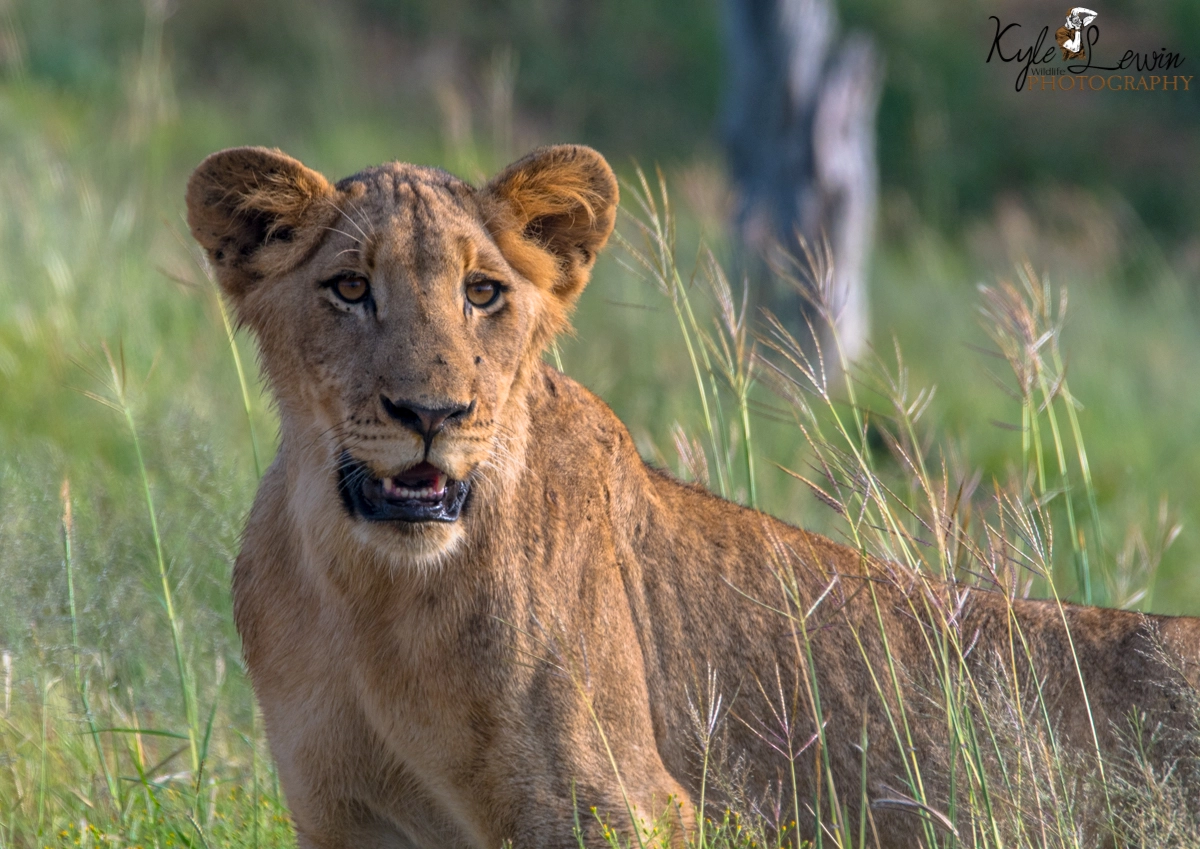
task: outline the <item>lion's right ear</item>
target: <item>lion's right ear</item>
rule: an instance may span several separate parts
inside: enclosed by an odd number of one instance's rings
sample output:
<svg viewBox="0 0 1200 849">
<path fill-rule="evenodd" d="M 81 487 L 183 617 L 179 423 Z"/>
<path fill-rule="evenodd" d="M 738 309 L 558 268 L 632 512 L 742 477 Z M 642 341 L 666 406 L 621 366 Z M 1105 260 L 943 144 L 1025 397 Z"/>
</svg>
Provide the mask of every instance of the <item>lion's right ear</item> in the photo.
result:
<svg viewBox="0 0 1200 849">
<path fill-rule="evenodd" d="M 311 226 L 337 214 L 332 201 L 336 190 L 323 176 L 277 150 L 258 147 L 243 147 L 224 150 L 210 155 L 195 169 L 188 182 L 186 197 L 189 226 L 194 237 L 206 251 L 224 291 L 237 303 L 257 281 L 285 272 L 304 259 L 320 237 L 321 227 Z"/>
</svg>

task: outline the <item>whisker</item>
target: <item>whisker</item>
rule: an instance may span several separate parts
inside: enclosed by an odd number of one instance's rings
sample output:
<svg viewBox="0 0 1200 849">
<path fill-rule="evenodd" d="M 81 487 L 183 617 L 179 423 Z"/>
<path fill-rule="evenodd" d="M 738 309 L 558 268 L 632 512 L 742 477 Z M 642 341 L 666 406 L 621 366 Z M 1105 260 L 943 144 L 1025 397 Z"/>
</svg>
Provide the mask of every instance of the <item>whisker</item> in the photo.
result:
<svg viewBox="0 0 1200 849">
<path fill-rule="evenodd" d="M 331 227 L 327 228 L 343 234 L 358 244 L 362 244 L 364 239 L 369 241 L 369 236 L 363 229 L 361 225 L 345 212 L 343 208 L 331 199 L 326 201 L 361 234 L 362 238 L 361 240 L 348 233 L 336 229 Z M 355 207 L 355 211 L 362 215 L 361 210 Z M 352 207 L 354 202 L 351 202 Z"/>
<path fill-rule="evenodd" d="M 359 245 L 363 244 L 362 240 L 347 232 L 336 227 L 330 226 L 325 226 L 323 229 L 342 235 Z"/>
<path fill-rule="evenodd" d="M 364 231 L 361 225 L 347 214 L 347 213 L 338 206 L 338 210 L 360 233 L 364 240 L 370 241 L 370 235 Z M 367 217 L 359 206 L 352 201 L 349 201 L 349 205 L 353 208 L 357 215 L 358 215 L 366 221 Z M 373 230 L 373 225 L 371 225 Z"/>
</svg>

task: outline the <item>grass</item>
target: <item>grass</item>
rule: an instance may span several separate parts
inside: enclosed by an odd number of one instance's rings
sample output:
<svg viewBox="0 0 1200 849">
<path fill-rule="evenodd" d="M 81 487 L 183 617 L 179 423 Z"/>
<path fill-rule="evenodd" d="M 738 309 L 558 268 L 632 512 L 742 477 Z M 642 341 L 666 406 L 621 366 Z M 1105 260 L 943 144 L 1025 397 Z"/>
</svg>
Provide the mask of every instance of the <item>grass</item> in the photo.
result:
<svg viewBox="0 0 1200 849">
<path fill-rule="evenodd" d="M 0 677 L 0 846 L 291 846 L 290 826 L 239 657 L 228 597 L 229 571 L 275 423 L 245 339 L 236 334 L 195 256 L 179 216 L 186 171 L 208 150 L 238 142 L 238 119 L 209 104 L 170 101 L 170 86 L 146 84 L 162 59 L 154 53 L 132 72 L 125 101 L 94 105 L 26 78 L 0 83 L 0 388 Z M 726 495 L 828 533 L 923 575 L 981 580 L 1012 591 L 1170 612 L 1200 612 L 1197 555 L 1200 401 L 1181 381 L 1200 370 L 1195 298 L 1162 261 L 1146 289 L 1128 291 L 1119 267 L 1069 280 L 1070 313 L 1040 270 L 1019 264 L 1016 275 L 979 293 L 971 282 L 997 270 L 973 268 L 965 247 L 945 243 L 915 222 L 887 226 L 872 286 L 877 356 L 857 366 L 822 367 L 783 328 L 747 314 L 737 281 L 725 275 L 720 232 L 700 234 L 702 217 L 671 207 L 664 183 L 634 172 L 626 185 L 622 238 L 583 297 L 575 335 L 555 349 L 567 371 L 600 392 L 631 427 L 645 456 Z M 935 594 L 928 615 L 948 623 L 927 646 L 938 675 L 932 695 L 956 793 L 947 811 L 924 797 L 924 765 L 912 761 L 906 785 L 888 803 L 925 817 L 930 845 L 1074 846 L 1072 829 L 1094 801 L 1077 779 L 1088 771 L 1057 745 L 1044 704 L 1015 704 L 967 673 L 962 638 L 948 622 L 953 600 Z M 1140 783 L 1106 773 L 1099 785 L 1114 822 L 1145 845 L 1196 845 L 1172 815 L 1179 788 L 1150 774 Z M 811 806 L 827 827 L 811 837 L 820 846 L 870 846 L 872 810 L 824 785 L 816 798 L 792 798 L 792 820 Z M 762 837 L 754 812 L 742 810 L 703 824 L 703 846 L 748 846 Z M 331 129 L 306 143 L 329 163 L 354 162 L 355 131 Z M 900 699 L 891 720 L 893 740 L 863 740 L 863 748 L 907 744 L 923 719 Z M 698 746 L 711 741 L 727 705 L 712 691 L 694 706 Z M 795 769 L 820 769 L 825 745 L 791 726 Z M 790 592 L 802 660 L 811 612 Z M 879 691 L 898 694 L 900 670 L 876 669 Z M 809 664 L 808 710 L 821 717 L 819 683 Z M 1138 255 L 1155 257 L 1152 241 L 1134 233 Z M 447 148 L 445 162 L 490 159 Z M 793 270 L 827 280 L 817 260 Z M 1014 629 L 1011 663 L 1028 648 Z"/>
<path fill-rule="evenodd" d="M 839 580 L 836 575 L 815 603 L 783 561 L 775 566 L 797 636 L 797 660 L 806 674 L 808 717 L 790 715 L 782 697 L 774 716 L 781 751 L 791 763 L 794 821 L 815 814 L 814 845 L 861 846 L 875 838 L 872 812 L 882 808 L 903 809 L 924 819 L 926 846 L 1081 846 L 1109 836 L 1119 845 L 1159 846 L 1167 834 L 1181 845 L 1200 845 L 1200 828 L 1187 797 L 1191 768 L 1185 758 L 1164 764 L 1147 759 L 1147 730 L 1135 720 L 1124 732 L 1128 755 L 1103 750 L 1070 630 L 1066 642 L 1091 729 L 1092 751 L 1067 750 L 1059 739 L 1028 635 L 1010 606 L 1008 657 L 981 666 L 966 659 L 974 647 L 959 618 L 961 586 L 980 586 L 1012 598 L 1031 594 L 1052 598 L 1066 626 L 1061 584 L 1074 589 L 1085 603 L 1112 599 L 1118 579 L 1127 604 L 1147 597 L 1162 550 L 1180 533 L 1171 527 L 1137 574 L 1115 576 L 1106 556 L 1101 510 L 1061 347 L 1067 301 L 1025 264 L 1014 280 L 980 288 L 982 323 L 995 357 L 1007 365 L 1020 418 L 1020 441 L 1006 478 L 977 493 L 980 476 L 957 462 L 953 445 L 931 433 L 921 420 L 933 398 L 925 389 L 913 394 L 899 344 L 891 360 L 878 357 L 853 365 L 842 356 L 835 329 L 824 349 L 796 339 L 786 325 L 768 313 L 758 343 L 745 336 L 728 280 L 708 253 L 704 291 L 717 306 L 711 331 L 701 329 L 678 271 L 665 182 L 659 179 L 657 203 L 643 174 L 633 195 L 645 218 L 636 224 L 646 248 L 624 245 L 672 304 L 696 380 L 711 454 L 700 461 L 701 444 L 678 439 L 681 465 L 727 484 L 735 473 L 728 444 L 752 442 L 748 415 L 741 415 L 722 443 L 718 372 L 745 414 L 753 374 L 760 371 L 786 405 L 809 450 L 806 473 L 785 469 L 839 516 L 838 529 L 847 542 L 882 565 L 881 577 L 907 586 L 912 617 L 932 625 L 923 634 L 933 672 L 927 681 L 909 662 L 904 669 L 889 645 L 874 581 L 867 584 L 878 618 L 878 632 L 850 624 L 892 731 L 892 740 L 861 742 L 864 782 L 857 800 L 840 800 L 832 776 L 818 676 L 811 642 L 814 614 Z M 830 257 L 802 246 L 795 284 L 810 298 L 818 320 L 833 326 Z M 866 753 L 872 745 L 896 746 L 905 760 L 906 786 L 866 802 Z M 816 730 L 804 747 L 815 746 L 816 796 L 803 795 L 796 771 L 796 725 L 806 723 Z M 917 736 L 939 740 L 947 762 L 932 765 L 916 760 Z M 930 796 L 926 775 L 932 770 L 948 777 L 948 798 Z M 867 644 L 879 641 L 887 668 L 872 668 Z M 1018 681 L 1020 668 L 1032 668 L 1032 693 Z M 693 336 L 711 353 L 700 368 Z M 1067 537 L 1066 555 L 1056 552 L 1054 536 Z M 924 703 L 913 705 L 912 675 Z M 928 727 L 944 720 L 944 734 Z"/>
</svg>

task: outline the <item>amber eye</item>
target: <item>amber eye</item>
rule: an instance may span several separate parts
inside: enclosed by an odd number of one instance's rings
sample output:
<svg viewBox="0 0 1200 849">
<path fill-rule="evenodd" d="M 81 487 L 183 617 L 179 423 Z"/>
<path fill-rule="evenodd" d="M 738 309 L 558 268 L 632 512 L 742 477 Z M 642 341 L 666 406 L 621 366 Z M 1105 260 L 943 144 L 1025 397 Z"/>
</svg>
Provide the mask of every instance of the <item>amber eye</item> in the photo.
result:
<svg viewBox="0 0 1200 849">
<path fill-rule="evenodd" d="M 350 304 L 362 302 L 369 293 L 369 285 L 364 278 L 352 276 L 339 279 L 334 285 L 333 288 L 338 297 Z"/>
<path fill-rule="evenodd" d="M 498 299 L 502 291 L 502 287 L 499 282 L 492 280 L 479 280 L 466 283 L 466 297 L 470 304 L 478 308 L 486 308 L 493 305 Z"/>
</svg>

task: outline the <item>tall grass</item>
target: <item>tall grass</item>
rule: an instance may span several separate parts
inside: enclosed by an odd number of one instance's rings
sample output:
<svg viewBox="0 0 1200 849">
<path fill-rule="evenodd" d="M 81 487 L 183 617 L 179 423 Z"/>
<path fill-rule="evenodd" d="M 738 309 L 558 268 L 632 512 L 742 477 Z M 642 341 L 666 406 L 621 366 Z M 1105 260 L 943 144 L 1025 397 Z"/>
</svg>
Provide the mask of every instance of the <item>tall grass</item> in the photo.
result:
<svg viewBox="0 0 1200 849">
<path fill-rule="evenodd" d="M 958 619 L 966 587 L 983 587 L 1011 599 L 1035 593 L 1056 600 L 1065 627 L 1055 537 L 1067 537 L 1073 585 L 1087 604 L 1101 597 L 1098 584 L 1118 571 L 1115 553 L 1105 548 L 1099 506 L 1075 398 L 1068 384 L 1061 345 L 1067 301 L 1025 263 L 1014 280 L 980 288 L 981 323 L 994 348 L 987 351 L 1010 366 L 1011 396 L 1020 409 L 1019 446 L 1007 477 L 981 489 L 979 473 L 960 467 L 953 445 L 923 426 L 934 390 L 913 388 L 900 350 L 856 364 L 848 362 L 838 346 L 831 257 L 800 243 L 799 258 L 782 271 L 811 303 L 816 322 L 800 340 L 776 317 L 765 313 L 756 339 L 746 331 L 748 317 L 729 308 L 738 300 L 711 253 L 701 250 L 703 272 L 685 284 L 676 258 L 670 203 L 660 174 L 656 194 L 642 172 L 632 192 L 642 217 L 632 222 L 643 243 L 621 240 L 635 267 L 670 301 L 692 366 L 703 415 L 702 437 L 695 441 L 678 425 L 675 438 L 680 465 L 702 481 L 714 477 L 723 488 L 740 472 L 754 493 L 753 464 L 735 470 L 729 444 L 751 445 L 749 389 L 758 373 L 787 407 L 810 450 L 807 471 L 785 470 L 839 516 L 842 536 L 884 569 L 885 578 L 907 587 L 912 616 L 934 626 L 925 632 L 933 707 L 910 704 L 913 692 L 889 645 L 874 581 L 866 582 L 877 614 L 878 633 L 855 633 L 893 739 L 860 741 L 864 779 L 859 799 L 840 799 L 834 785 L 809 622 L 834 583 L 814 603 L 782 562 L 776 566 L 799 637 L 796 661 L 804 672 L 809 716 L 788 716 L 785 703 L 772 708 L 778 740 L 795 741 L 798 721 L 815 728 L 815 796 L 800 798 L 800 781 L 792 774 L 794 820 L 816 816 L 815 832 L 806 837 L 814 846 L 861 847 L 873 842 L 873 810 L 903 810 L 924 821 L 924 846 L 1084 847 L 1108 836 L 1120 845 L 1157 846 L 1158 835 L 1169 834 L 1182 845 L 1200 845 L 1200 829 L 1187 812 L 1182 774 L 1156 772 L 1147 760 L 1138 727 L 1129 736 L 1129 759 L 1102 752 L 1070 631 L 1066 639 L 1091 729 L 1091 752 L 1065 749 L 1052 721 L 1057 710 L 1036 685 L 1031 696 L 1018 679 L 1019 668 L 1037 669 L 1028 635 L 1011 612 L 1009 654 L 981 672 L 965 660 L 973 648 Z M 882 798 L 867 798 L 865 775 L 868 750 L 893 745 L 905 756 L 905 786 Z M 944 745 L 944 763 L 921 763 L 915 758 L 917 735 L 932 736 Z M 1141 587 L 1125 582 L 1118 600 L 1132 604 L 1153 586 L 1155 560 L 1140 572 Z M 948 780 L 948 798 L 933 798 L 927 789 L 930 769 Z M 887 667 L 873 670 L 865 644 L 881 640 Z M 722 397 L 731 398 L 742 414 L 729 423 L 722 415 Z M 710 325 L 700 323 L 692 298 L 708 300 Z M 695 713 L 702 750 L 715 731 Z M 795 752 L 779 749 L 795 769 Z M 720 695 L 709 692 L 706 703 L 719 705 Z M 1162 535 L 1167 545 L 1179 531 L 1174 528 Z"/>
<path fill-rule="evenodd" d="M 690 367 L 703 425 L 699 440 L 677 427 L 679 461 L 692 475 L 752 504 L 756 502 L 754 411 L 781 400 L 809 451 L 809 468 L 786 471 L 840 517 L 840 532 L 849 544 L 926 582 L 930 592 L 913 594 L 913 614 L 940 624 L 926 644 L 934 674 L 937 732 L 929 730 L 930 708 L 910 704 L 896 664 L 873 670 L 892 739 L 860 741 L 864 779 L 859 798 L 842 798 L 832 782 L 820 687 L 808 630 L 815 608 L 779 569 L 790 617 L 799 625 L 798 660 L 805 674 L 807 717 L 790 716 L 782 700 L 774 717 L 793 769 L 791 811 L 778 835 L 786 843 L 861 849 L 874 843 L 874 811 L 898 808 L 922 819 L 927 846 L 1084 846 L 1087 820 L 1099 809 L 1119 834 L 1174 835 L 1186 843 L 1194 838 L 1175 814 L 1181 790 L 1143 764 L 1144 786 L 1110 775 L 1103 756 L 1064 750 L 1054 732 L 1050 707 L 1037 697 L 1023 704 L 1016 660 L 1033 661 L 1015 617 L 1009 662 L 997 664 L 994 681 L 981 681 L 964 663 L 968 648 L 954 624 L 954 581 L 1019 595 L 1035 592 L 1057 596 L 1061 579 L 1072 588 L 1103 585 L 1117 555 L 1106 549 L 1077 406 L 1066 379 L 1060 342 L 1066 303 L 1025 267 L 1015 280 L 982 290 L 984 329 L 1011 372 L 1022 423 L 1010 476 L 986 487 L 924 423 L 935 393 L 914 387 L 899 348 L 859 365 L 794 336 L 769 314 L 757 326 L 712 252 L 701 249 L 695 275 L 681 272 L 665 180 L 640 177 L 631 192 L 641 218 L 631 218 L 623 241 L 633 269 L 649 280 L 668 304 Z M 154 578 L 173 660 L 177 709 L 147 714 L 101 649 L 85 649 L 81 637 L 73 497 L 65 482 L 59 495 L 62 586 L 70 637 L 66 687 L 54 659 L 29 657 L 12 700 L 12 655 L 5 654 L 4 772 L 0 774 L 0 846 L 121 843 L 129 845 L 258 846 L 290 841 L 287 817 L 269 766 L 265 782 L 257 716 L 227 704 L 247 689 L 226 690 L 218 673 L 203 712 L 196 672 L 198 634 L 189 638 L 156 499 L 153 468 L 144 452 L 123 356 L 102 345 L 107 374 L 91 373 L 93 398 L 114 412 L 133 449 Z M 948 760 L 934 765 L 907 758 L 904 785 L 885 798 L 866 799 L 868 752 L 889 745 L 910 753 L 918 734 L 942 736 Z M 753 811 L 730 812 L 701 822 L 694 841 L 704 847 L 761 845 L 766 831 Z M 791 271 L 817 304 L 827 303 L 831 278 L 826 257 L 810 251 Z M 693 705 L 697 739 L 703 753 L 727 715 L 715 686 Z M 253 421 L 248 383 L 230 327 L 221 323 L 245 417 Z M 929 770 L 949 775 L 949 801 L 928 797 Z M 821 777 L 814 797 L 801 796 L 797 770 L 815 768 Z M 1151 562 L 1138 585 L 1125 582 L 1124 600 L 1142 598 L 1154 576 Z M 658 821 L 635 836 L 638 846 L 650 845 L 670 828 Z M 816 815 L 818 831 L 800 836 L 794 824 Z M 600 834 L 613 846 L 622 845 L 621 831 L 604 826 Z M 1055 533 L 1071 541 L 1066 557 L 1055 551 Z M 811 740 L 799 730 L 806 721 L 817 729 Z M 247 454 L 257 461 L 251 428 Z M 1165 545 L 1177 532 L 1159 530 Z"/>
<path fill-rule="evenodd" d="M 916 736 L 931 733 L 929 707 L 908 704 L 902 671 L 893 663 L 871 671 L 891 728 L 890 740 L 860 740 L 864 779 L 859 798 L 843 799 L 832 782 L 820 687 L 807 628 L 815 610 L 781 567 L 780 578 L 798 634 L 809 717 L 790 716 L 782 700 L 774 715 L 793 770 L 791 812 L 777 835 L 786 843 L 861 849 L 874 843 L 874 811 L 898 808 L 922 819 L 927 846 L 1082 846 L 1098 805 L 1115 830 L 1192 837 L 1173 812 L 1180 790 L 1144 765 L 1145 787 L 1109 776 L 1104 756 L 1064 750 L 1054 732 L 1050 707 L 1037 697 L 1026 705 L 1013 670 L 1033 658 L 1015 617 L 1009 662 L 996 665 L 994 681 L 980 681 L 966 666 L 964 637 L 954 626 L 954 582 L 987 587 L 1014 596 L 1037 592 L 1057 597 L 1062 574 L 1073 588 L 1102 585 L 1116 555 L 1106 549 L 1075 398 L 1067 383 L 1060 344 L 1066 302 L 1024 266 L 1015 280 L 981 290 L 983 327 L 1011 372 L 1022 424 L 1009 478 L 982 488 L 978 474 L 960 466 L 952 446 L 931 435 L 923 422 L 935 393 L 914 388 L 899 348 L 859 365 L 794 336 L 769 314 L 757 326 L 712 252 L 700 249 L 697 274 L 683 274 L 676 253 L 673 216 L 662 174 L 654 186 L 642 173 L 630 190 L 641 217 L 629 217 L 623 244 L 633 269 L 650 281 L 668 305 L 690 366 L 703 426 L 699 439 L 676 427 L 679 462 L 692 475 L 754 505 L 756 498 L 754 412 L 779 398 L 809 449 L 809 468 L 785 470 L 839 516 L 845 541 L 875 558 L 926 580 L 931 592 L 913 595 L 914 614 L 941 624 L 926 642 L 936 686 L 931 693 L 947 761 L 934 765 L 907 758 L 905 783 L 886 798 L 866 799 L 868 752 L 887 745 L 913 752 Z M 59 495 L 63 590 L 69 625 L 69 688 L 51 662 L 33 661 L 11 710 L 11 660 L 6 660 L 4 819 L 0 847 L 124 841 L 129 845 L 269 845 L 289 839 L 286 815 L 272 775 L 262 780 L 257 718 L 239 732 L 219 679 L 205 713 L 162 528 L 151 467 L 143 450 L 123 354 L 102 346 L 107 374 L 91 372 L 93 399 L 115 412 L 133 449 L 157 592 L 170 643 L 179 708 L 145 716 L 103 655 L 81 644 L 73 499 L 66 482 Z M 694 841 L 704 847 L 758 845 L 767 833 L 752 811 L 702 819 Z M 818 307 L 815 315 L 836 327 L 836 316 L 820 312 L 833 278 L 825 255 L 810 251 L 790 270 Z M 726 717 L 716 685 L 693 705 L 698 744 L 703 752 Z M 249 386 L 228 321 L 220 325 L 234 368 L 256 468 Z M 949 803 L 927 795 L 930 769 L 949 775 Z M 1123 590 L 1127 601 L 1141 598 L 1154 578 L 1152 565 Z M 802 797 L 797 769 L 818 770 L 815 797 Z M 660 820 L 635 835 L 638 846 L 648 845 L 670 829 Z M 800 836 L 794 824 L 816 815 L 818 831 Z M 604 825 L 600 834 L 613 846 L 622 845 L 621 831 Z M 1054 550 L 1055 533 L 1071 541 L 1066 558 Z M 810 740 L 799 730 L 806 720 L 818 730 Z M 1094 769 L 1097 783 L 1080 782 Z"/>
<path fill-rule="evenodd" d="M 657 198 L 644 171 L 638 170 L 636 185 L 627 185 L 642 216 L 625 215 L 642 245 L 633 243 L 619 231 L 614 235 L 632 264 L 625 264 L 630 272 L 650 282 L 669 302 L 692 369 L 712 463 L 697 446 L 677 440 L 680 457 L 694 478 L 714 487 L 723 497 L 735 497 L 734 480 L 744 480 L 749 504 L 758 505 L 750 411 L 750 395 L 756 380 L 755 342 L 750 330 L 746 291 L 740 300 L 734 298 L 733 290 L 713 252 L 701 245 L 698 267 L 685 284 L 676 253 L 676 226 L 663 173 L 657 172 Z M 711 330 L 701 324 L 693 307 L 691 293 L 697 272 L 704 276 L 719 319 Z M 722 382 L 732 393 L 736 416 L 727 422 L 723 402 Z M 741 445 L 741 471 L 733 469 L 736 443 Z"/>
<path fill-rule="evenodd" d="M 290 824 L 235 644 L 226 585 L 240 526 L 263 464 L 273 419 L 211 282 L 178 245 L 181 178 L 195 161 L 192 136 L 221 144 L 247 141 L 210 133 L 208 107 L 176 108 L 153 19 L 121 103 L 89 107 L 28 78 L 0 85 L 5 121 L 0 162 L 0 388 L 0 686 L 0 849 L 52 846 L 291 846 Z M 727 277 L 714 250 L 683 248 L 696 222 L 669 202 L 664 174 L 628 182 L 624 239 L 629 269 L 651 283 L 643 300 L 631 275 L 602 264 L 580 310 L 580 336 L 554 351 L 569 371 L 600 385 L 648 451 L 673 440 L 680 472 L 729 497 L 816 524 L 875 557 L 938 583 L 950 578 L 1006 591 L 1145 606 L 1158 597 L 1185 606 L 1178 563 L 1173 584 L 1156 583 L 1157 565 L 1180 533 L 1173 512 L 1163 508 L 1122 536 L 1126 504 L 1113 495 L 1114 464 L 1085 449 L 1078 394 L 1100 404 L 1119 377 L 1077 367 L 1067 382 L 1065 302 L 1029 268 L 982 293 L 983 331 L 1003 368 L 1016 430 L 965 434 L 991 447 L 986 479 L 976 472 L 972 448 L 944 438 L 930 420 L 940 409 L 993 404 L 993 395 L 973 385 L 932 392 L 916 375 L 978 368 L 929 346 L 961 330 L 928 327 L 931 308 L 966 302 L 909 269 L 878 295 L 906 343 L 857 365 L 792 337 L 782 323 L 749 313 L 745 289 Z M 1020 688 L 987 686 L 966 671 L 964 638 L 951 626 L 956 599 L 945 590 L 929 594 L 922 614 L 945 624 L 926 646 L 936 670 L 936 724 L 949 752 L 946 764 L 909 763 L 903 788 L 871 803 L 924 818 L 928 845 L 1079 846 L 1078 825 L 1097 789 L 1076 780 L 1097 765 L 1094 754 L 1062 751 L 1043 703 L 1019 703 Z M 1171 811 L 1179 806 L 1179 786 L 1147 770 L 1138 784 L 1124 770 L 1101 781 L 1116 826 L 1137 845 L 1195 845 L 1194 835 Z M 1123 302 L 1108 287 L 1089 290 L 1072 308 L 1092 309 L 1123 352 L 1152 327 L 1166 340 L 1158 354 L 1177 370 L 1199 361 L 1184 298 L 1159 309 Z M 813 799 L 793 794 L 783 840 L 841 847 L 872 846 L 874 807 L 842 797 L 826 781 Z M 1194 462 L 1179 452 L 1173 467 L 1144 445 L 1171 446 L 1172 432 L 1113 389 L 1113 406 L 1139 415 L 1107 443 L 1128 448 L 1142 474 L 1169 472 L 1190 486 Z M 710 811 L 695 839 L 706 848 L 763 845 L 759 811 Z M 859 740 L 864 755 L 929 732 L 929 708 L 893 700 L 890 740 Z M 828 770 L 826 741 L 780 711 L 795 769 Z M 706 763 L 729 702 L 715 688 L 695 696 L 693 723 Z M 831 277 L 821 251 L 800 255 L 791 272 L 817 300 Z M 806 671 L 808 710 L 820 717 L 822 696 L 801 626 L 797 653 Z M 948 808 L 925 794 L 929 769 L 945 770 L 954 789 Z M 901 669 L 875 669 L 879 692 L 900 693 Z M 803 626 L 813 614 L 792 587 L 790 616 Z M 799 837 L 793 825 L 811 808 L 823 827 Z M 1005 681 L 1028 646 L 1015 627 Z M 699 801 L 725 779 L 714 762 Z M 604 378 L 608 361 L 620 363 L 622 382 Z M 928 251 L 948 263 L 955 252 L 944 244 Z M 605 300 L 642 300 L 636 313 Z M 354 150 L 353 137 L 324 142 Z"/>
</svg>

